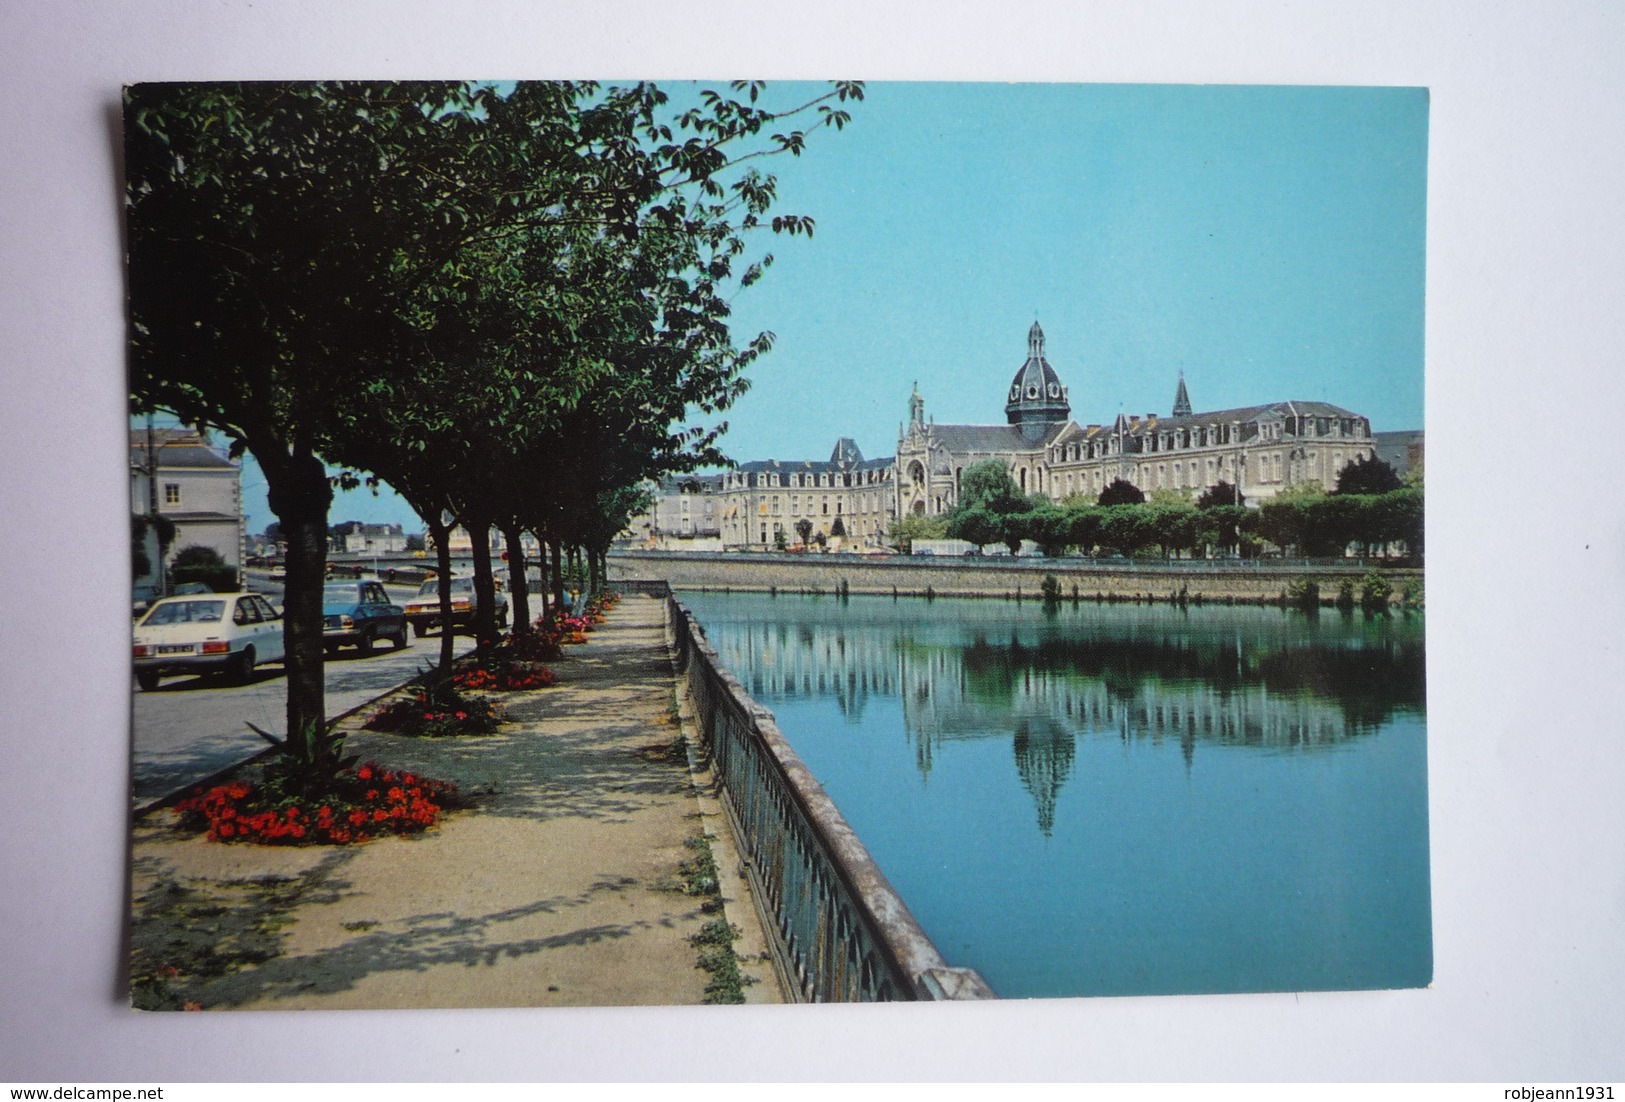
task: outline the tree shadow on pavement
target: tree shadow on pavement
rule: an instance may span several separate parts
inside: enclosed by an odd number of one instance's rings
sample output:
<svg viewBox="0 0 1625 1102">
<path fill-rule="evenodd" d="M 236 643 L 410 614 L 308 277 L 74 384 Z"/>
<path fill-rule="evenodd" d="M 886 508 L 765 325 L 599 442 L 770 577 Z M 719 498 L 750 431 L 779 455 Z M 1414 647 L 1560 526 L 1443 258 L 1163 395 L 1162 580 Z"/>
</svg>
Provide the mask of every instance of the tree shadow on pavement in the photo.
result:
<svg viewBox="0 0 1625 1102">
<path fill-rule="evenodd" d="M 208 982 L 197 989 L 194 996 L 206 1007 L 234 1007 L 253 1002 L 309 995 L 330 995 L 350 990 L 367 977 L 382 973 L 424 973 L 437 965 L 492 966 L 503 960 L 523 957 L 552 949 L 626 938 L 649 923 L 599 923 L 548 936 L 502 938 L 512 924 L 539 914 L 551 914 L 589 902 L 600 891 L 620 891 L 624 885 L 608 881 L 595 884 L 585 893 L 572 897 L 555 897 L 472 917 L 441 913 L 408 916 L 392 924 L 395 929 L 371 929 L 332 947 L 297 956 L 279 956 Z M 427 988 L 413 1005 L 446 1005 L 448 1001 L 435 999 L 432 980 L 425 980 Z"/>
</svg>

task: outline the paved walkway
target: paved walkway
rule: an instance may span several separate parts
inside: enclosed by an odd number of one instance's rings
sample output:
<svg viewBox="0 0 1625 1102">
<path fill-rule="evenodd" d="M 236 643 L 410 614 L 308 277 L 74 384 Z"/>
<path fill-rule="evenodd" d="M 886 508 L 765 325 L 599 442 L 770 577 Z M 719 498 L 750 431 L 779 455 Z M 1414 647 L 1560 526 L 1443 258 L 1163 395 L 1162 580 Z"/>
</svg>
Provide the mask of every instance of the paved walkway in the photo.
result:
<svg viewBox="0 0 1625 1102">
<path fill-rule="evenodd" d="M 388 838 L 357 847 L 288 848 L 214 844 L 176 833 L 166 810 L 136 823 L 133 846 L 135 975 L 158 975 L 162 995 L 206 1009 L 692 1004 L 702 1003 L 709 975 L 697 967 L 698 951 L 688 939 L 713 917 L 680 888 L 679 866 L 696 855 L 688 841 L 708 833 L 722 871 L 727 918 L 746 932 L 736 947 L 745 973 L 759 981 L 745 988 L 747 1002 L 780 1001 L 748 890 L 733 873 L 739 864 L 724 818 L 697 786 L 683 757 L 669 752 L 678 731 L 661 600 L 630 595 L 583 646 L 567 647 L 554 689 L 503 696 L 510 720 L 494 736 L 419 740 L 369 732 L 351 735 L 346 752 L 457 783 L 478 802 L 417 839 Z"/>
</svg>

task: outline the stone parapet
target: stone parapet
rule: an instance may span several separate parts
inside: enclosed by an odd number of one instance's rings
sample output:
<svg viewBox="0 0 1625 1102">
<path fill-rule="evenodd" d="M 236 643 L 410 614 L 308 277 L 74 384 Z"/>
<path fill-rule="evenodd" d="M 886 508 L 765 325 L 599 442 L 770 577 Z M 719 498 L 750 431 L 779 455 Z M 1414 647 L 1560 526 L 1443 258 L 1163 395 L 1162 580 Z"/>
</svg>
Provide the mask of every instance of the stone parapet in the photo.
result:
<svg viewBox="0 0 1625 1102">
<path fill-rule="evenodd" d="M 1332 598 L 1343 578 L 1362 579 L 1371 565 L 1354 560 L 1343 562 L 1260 560 L 1175 560 L 1169 563 L 1118 562 L 1073 558 L 940 558 L 936 557 L 738 553 L 726 554 L 640 552 L 616 552 L 608 558 L 609 577 L 615 580 L 666 580 L 677 587 L 758 591 L 800 591 L 1038 599 L 1046 575 L 1056 577 L 1063 600 L 1097 598 L 1167 600 L 1182 594 L 1192 599 L 1250 601 L 1275 600 L 1293 582 L 1304 578 L 1318 582 L 1324 600 Z M 1383 568 L 1396 596 L 1412 581 L 1421 582 L 1423 571 L 1415 568 Z"/>
</svg>

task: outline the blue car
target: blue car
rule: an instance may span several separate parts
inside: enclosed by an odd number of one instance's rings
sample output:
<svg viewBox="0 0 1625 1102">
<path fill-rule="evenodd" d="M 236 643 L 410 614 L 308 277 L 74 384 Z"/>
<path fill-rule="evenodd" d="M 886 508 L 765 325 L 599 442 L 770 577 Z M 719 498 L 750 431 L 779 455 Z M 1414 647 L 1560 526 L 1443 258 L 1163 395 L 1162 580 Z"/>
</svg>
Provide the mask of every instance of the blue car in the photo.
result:
<svg viewBox="0 0 1625 1102">
<path fill-rule="evenodd" d="M 396 649 L 407 647 L 409 640 L 405 610 L 391 602 L 382 585 L 375 581 L 329 582 L 323 586 L 324 647 L 330 655 L 341 646 L 354 645 L 364 654 L 370 653 L 375 643 L 388 638 Z"/>
</svg>

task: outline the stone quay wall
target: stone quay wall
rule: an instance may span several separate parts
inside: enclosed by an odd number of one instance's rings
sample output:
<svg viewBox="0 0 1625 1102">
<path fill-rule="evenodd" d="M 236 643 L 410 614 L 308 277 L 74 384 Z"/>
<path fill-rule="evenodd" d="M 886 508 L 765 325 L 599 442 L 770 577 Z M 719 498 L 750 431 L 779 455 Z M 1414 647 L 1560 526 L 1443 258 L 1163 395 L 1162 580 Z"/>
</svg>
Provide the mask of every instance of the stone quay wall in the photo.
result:
<svg viewBox="0 0 1625 1102">
<path fill-rule="evenodd" d="M 614 551 L 607 560 L 610 580 L 665 580 L 675 587 L 753 591 L 817 592 L 982 597 L 999 599 L 1040 598 L 1044 576 L 1055 575 L 1063 599 L 1071 600 L 1075 589 L 1079 599 L 1170 600 L 1182 594 L 1191 599 L 1250 603 L 1277 600 L 1292 581 L 1305 578 L 1318 582 L 1323 601 L 1333 598 L 1344 577 L 1359 583 L 1370 567 L 1360 562 L 1308 562 L 1288 560 L 1176 560 L 1166 563 L 1100 561 L 1077 558 L 958 558 L 915 556 L 866 556 L 854 554 L 704 553 L 642 551 Z M 1408 583 L 1423 579 L 1420 568 L 1383 569 L 1397 599 Z"/>
</svg>

